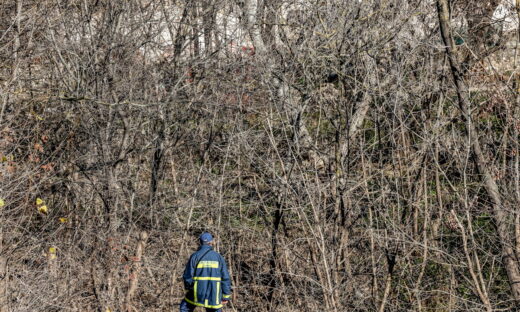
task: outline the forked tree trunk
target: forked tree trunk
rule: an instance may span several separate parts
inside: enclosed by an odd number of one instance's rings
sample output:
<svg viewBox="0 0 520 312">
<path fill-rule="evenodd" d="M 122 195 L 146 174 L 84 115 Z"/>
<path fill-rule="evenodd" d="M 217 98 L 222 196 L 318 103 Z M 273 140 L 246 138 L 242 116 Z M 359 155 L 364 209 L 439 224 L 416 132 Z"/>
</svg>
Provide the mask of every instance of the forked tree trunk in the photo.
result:
<svg viewBox="0 0 520 312">
<path fill-rule="evenodd" d="M 444 43 L 456 89 L 460 108 L 463 116 L 466 122 L 466 128 L 467 134 L 478 170 L 482 177 L 486 191 L 491 201 L 493 213 L 497 228 L 497 232 L 500 239 L 503 264 L 507 272 L 508 277 L 513 297 L 516 301 L 520 301 L 520 272 L 514 252 L 511 243 L 511 239 L 514 233 L 509 232 L 507 224 L 507 212 L 504 207 L 497 183 L 491 174 L 488 167 L 488 163 L 481 149 L 477 130 L 473 122 L 471 114 L 469 93 L 460 68 L 460 63 L 457 57 L 450 26 L 449 4 L 447 0 L 437 0 L 438 15 L 442 39 Z"/>
</svg>

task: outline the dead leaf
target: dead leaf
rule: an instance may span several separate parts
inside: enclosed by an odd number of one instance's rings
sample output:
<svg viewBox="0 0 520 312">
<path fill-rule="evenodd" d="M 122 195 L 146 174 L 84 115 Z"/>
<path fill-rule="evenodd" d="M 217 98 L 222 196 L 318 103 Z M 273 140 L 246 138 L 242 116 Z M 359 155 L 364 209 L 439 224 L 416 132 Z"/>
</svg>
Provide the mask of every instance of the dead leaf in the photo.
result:
<svg viewBox="0 0 520 312">
<path fill-rule="evenodd" d="M 44 150 L 42 145 L 38 143 L 35 143 L 34 145 L 34 149 L 40 152 L 41 153 L 43 153 Z"/>
</svg>

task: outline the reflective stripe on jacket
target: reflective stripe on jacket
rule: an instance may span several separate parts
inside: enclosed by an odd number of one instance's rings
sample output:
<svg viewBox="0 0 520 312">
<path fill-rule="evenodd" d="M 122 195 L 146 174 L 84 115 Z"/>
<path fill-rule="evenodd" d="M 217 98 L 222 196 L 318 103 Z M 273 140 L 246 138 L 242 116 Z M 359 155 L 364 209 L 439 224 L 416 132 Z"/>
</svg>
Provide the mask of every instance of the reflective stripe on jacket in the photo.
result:
<svg viewBox="0 0 520 312">
<path fill-rule="evenodd" d="M 224 258 L 209 245 L 202 245 L 196 252 L 192 254 L 186 266 L 183 277 L 185 288 L 187 292 L 185 299 L 188 303 L 198 306 L 215 309 L 222 308 L 222 298 L 229 300 L 231 293 L 231 287 L 230 278 Z"/>
</svg>

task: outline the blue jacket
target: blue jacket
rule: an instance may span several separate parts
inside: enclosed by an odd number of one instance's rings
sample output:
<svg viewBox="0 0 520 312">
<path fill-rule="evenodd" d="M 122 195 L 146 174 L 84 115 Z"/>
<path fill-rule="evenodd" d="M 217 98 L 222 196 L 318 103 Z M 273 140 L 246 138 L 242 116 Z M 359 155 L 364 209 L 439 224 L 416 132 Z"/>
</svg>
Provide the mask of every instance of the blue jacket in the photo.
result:
<svg viewBox="0 0 520 312">
<path fill-rule="evenodd" d="M 185 298 L 186 301 L 194 305 L 214 309 L 218 309 L 222 307 L 222 299 L 229 300 L 231 296 L 231 285 L 230 278 L 224 258 L 209 245 L 202 245 L 196 252 L 192 254 L 187 264 L 183 275 L 184 285 L 187 292 Z"/>
</svg>

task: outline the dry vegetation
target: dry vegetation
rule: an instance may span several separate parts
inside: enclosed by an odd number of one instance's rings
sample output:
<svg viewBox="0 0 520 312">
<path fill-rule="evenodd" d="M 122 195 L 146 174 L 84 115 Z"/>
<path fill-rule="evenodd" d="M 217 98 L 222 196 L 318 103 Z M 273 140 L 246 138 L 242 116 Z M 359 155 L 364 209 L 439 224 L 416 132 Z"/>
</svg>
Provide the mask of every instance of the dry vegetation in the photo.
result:
<svg viewBox="0 0 520 312">
<path fill-rule="evenodd" d="M 517 49 L 520 35 L 494 16 L 499 0 L 319 0 L 305 1 L 281 0 L 13 0 L 0 2 L 0 311 L 175 311 L 183 295 L 180 274 L 200 232 L 207 229 L 218 236 L 218 249 L 226 258 L 234 280 L 234 302 L 227 311 L 515 311 L 520 301 L 520 105 Z M 516 20 L 520 2 L 509 1 L 508 20 Z"/>
</svg>

